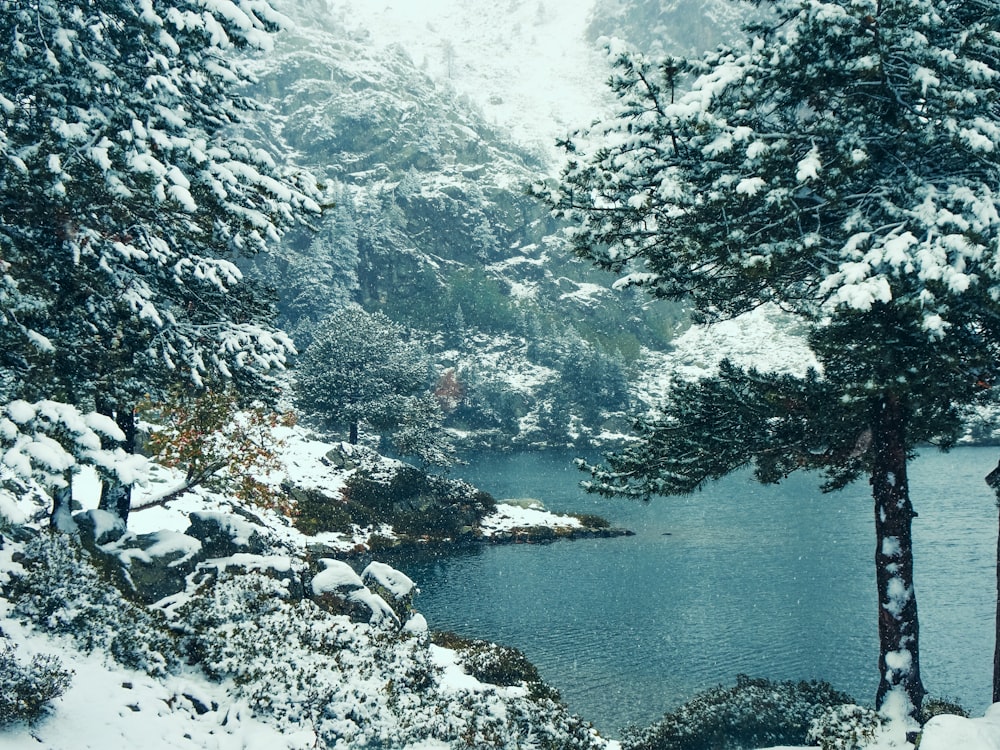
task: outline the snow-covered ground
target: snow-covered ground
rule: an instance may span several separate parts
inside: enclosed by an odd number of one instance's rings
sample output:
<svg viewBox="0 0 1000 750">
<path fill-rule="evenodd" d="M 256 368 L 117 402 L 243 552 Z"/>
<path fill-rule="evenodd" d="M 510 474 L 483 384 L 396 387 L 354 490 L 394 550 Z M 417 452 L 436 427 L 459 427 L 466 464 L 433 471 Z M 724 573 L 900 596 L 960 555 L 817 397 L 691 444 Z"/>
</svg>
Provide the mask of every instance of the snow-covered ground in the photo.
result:
<svg viewBox="0 0 1000 750">
<path fill-rule="evenodd" d="M 101 647 L 82 651 L 72 635 L 36 631 L 14 614 L 12 602 L 0 595 L 0 651 L 11 650 L 21 665 L 42 654 L 56 657 L 74 673 L 68 691 L 54 702 L 51 714 L 32 724 L 0 725 L 0 749 L 38 747 L 50 750 L 73 750 L 139 747 L 154 750 L 186 747 L 219 750 L 326 747 L 316 726 L 326 722 L 328 744 L 331 722 L 346 722 L 350 730 L 335 746 L 341 750 L 368 747 L 369 736 L 400 750 L 446 750 L 457 742 L 424 737 L 454 737 L 469 727 L 487 733 L 547 732 L 545 710 L 531 718 L 536 706 L 525 685 L 497 685 L 480 681 L 462 660 L 460 651 L 428 643 L 428 623 L 418 612 L 410 611 L 397 638 L 381 630 L 386 619 L 396 619 L 390 607 L 344 561 L 324 559 L 308 585 L 317 597 L 346 585 L 382 618 L 359 622 L 318 612 L 319 620 L 295 621 L 296 606 L 273 604 L 291 630 L 335 629 L 336 652 L 306 650 L 314 637 L 291 632 L 283 649 L 263 647 L 227 657 L 240 675 L 275 674 L 297 688 L 268 683 L 266 705 L 276 704 L 284 713 L 262 714 L 259 696 L 235 678 L 211 679 L 198 667 L 175 667 L 154 675 L 122 666 Z M 199 551 L 200 541 L 184 534 L 194 512 L 220 518 L 236 540 L 261 529 L 232 512 L 231 500 L 199 489 L 169 503 L 133 513 L 125 544 L 108 543 L 102 548 L 122 557 L 143 559 Z M 359 528 L 354 536 L 326 534 L 307 538 L 279 513 L 254 507 L 252 513 L 264 522 L 275 553 L 239 554 L 201 564 L 198 571 L 213 570 L 223 583 L 231 566 L 262 575 L 258 580 L 274 587 L 279 602 L 284 584 L 267 576 L 306 575 L 302 560 L 307 546 L 321 543 L 330 550 L 353 551 L 367 540 L 368 532 Z M 300 428 L 280 428 L 285 470 L 267 479 L 334 494 L 354 469 L 335 465 L 327 456 L 333 451 L 350 454 L 351 446 L 324 443 Z M 578 527 L 578 519 L 547 513 L 538 504 L 502 504 L 482 523 L 485 537 L 528 526 Z M 26 571 L 19 558 L 21 544 L 0 535 L 0 587 Z M 324 685 L 322 711 L 303 714 L 294 690 L 309 692 L 300 682 L 304 673 Z M 29 498 L 17 498 L 0 488 L 0 510 L 23 521 L 45 509 Z M 135 505 L 182 480 L 178 474 L 156 467 L 148 484 L 135 490 Z M 401 581 L 409 593 L 415 583 L 382 563 L 370 563 L 382 588 L 395 597 Z M 100 488 L 93 474 L 83 473 L 74 486 L 75 499 L 86 509 L 94 509 Z M 199 594 L 189 577 L 188 589 L 151 605 L 172 617 Z M 275 609 L 261 612 L 262 623 L 251 620 L 235 627 L 273 633 Z M 618 743 L 593 736 L 590 749 L 618 750 Z M 239 573 L 228 578 L 240 593 L 235 602 L 248 601 Z M 397 462 L 367 453 L 361 458 L 392 468 Z M 416 688 L 407 686 L 415 674 L 429 674 Z M 72 607 L 55 615 L 61 623 L 73 616 Z M 129 549 L 141 538 L 153 547 Z M 98 579 L 77 585 L 102 587 Z"/>
<path fill-rule="evenodd" d="M 72 685 L 54 704 L 51 714 L 31 725 L 21 723 L 0 727 L 0 750 L 123 750 L 131 747 L 146 750 L 173 750 L 177 748 L 208 750 L 304 750 L 323 746 L 308 723 L 270 721 L 258 714 L 246 698 L 234 695 L 231 680 L 212 681 L 193 668 L 185 673 L 152 677 L 142 671 L 124 668 L 100 652 L 85 654 L 75 649 L 67 638 L 55 638 L 33 631 L 6 617 L 6 602 L 0 598 L 0 614 L 5 642 L 13 645 L 21 662 L 38 655 L 52 655 L 73 671 Z M 516 698 L 522 687 L 498 688 L 481 682 L 463 669 L 455 651 L 431 645 L 427 647 L 431 664 L 438 674 L 436 690 L 443 694 L 482 696 L 483 707 L 489 708 L 491 692 Z M 372 683 L 372 674 L 346 672 L 349 682 L 340 686 L 339 695 L 346 699 L 343 705 L 327 705 L 327 710 L 347 715 L 352 711 L 351 701 L 367 695 L 374 701 L 378 686 Z M 375 663 L 384 656 L 359 625 L 351 647 L 360 659 Z M 448 750 L 456 745 L 429 737 L 393 746 L 401 750 Z M 340 750 L 368 747 L 365 739 L 335 745 Z M 289 652 L 269 656 L 277 660 L 300 655 Z M 608 741 L 606 750 L 621 750 L 618 742 Z M 493 706 L 502 711 L 498 700 Z"/>
</svg>

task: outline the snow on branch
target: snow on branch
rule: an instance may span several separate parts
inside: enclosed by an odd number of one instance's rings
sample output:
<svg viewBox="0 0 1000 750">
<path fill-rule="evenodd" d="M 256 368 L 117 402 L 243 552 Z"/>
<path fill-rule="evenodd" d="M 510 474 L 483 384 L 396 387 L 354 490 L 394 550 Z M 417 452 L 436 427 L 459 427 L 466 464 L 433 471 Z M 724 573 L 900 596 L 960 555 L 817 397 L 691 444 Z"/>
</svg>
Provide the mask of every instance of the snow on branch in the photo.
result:
<svg viewBox="0 0 1000 750">
<path fill-rule="evenodd" d="M 103 472 L 113 474 L 124 484 L 133 484 L 145 476 L 147 463 L 144 457 L 126 454 L 121 448 L 102 448 L 102 437 L 120 443 L 125 436 L 112 419 L 96 413 L 83 414 L 74 406 L 49 400 L 32 403 L 17 399 L 0 408 L 0 464 L 19 478 L 37 481 L 47 489 L 66 486 L 66 474 L 75 472 L 80 465 L 94 466 Z"/>
</svg>

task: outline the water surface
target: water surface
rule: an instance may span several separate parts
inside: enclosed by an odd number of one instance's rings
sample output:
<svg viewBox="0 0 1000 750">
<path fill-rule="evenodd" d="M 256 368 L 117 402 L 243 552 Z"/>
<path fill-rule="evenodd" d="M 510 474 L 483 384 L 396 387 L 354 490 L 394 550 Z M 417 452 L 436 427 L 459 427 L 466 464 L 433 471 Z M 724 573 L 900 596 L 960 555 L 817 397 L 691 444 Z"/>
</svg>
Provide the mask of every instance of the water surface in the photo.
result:
<svg viewBox="0 0 1000 750">
<path fill-rule="evenodd" d="M 483 455 L 453 472 L 502 498 L 539 498 L 553 511 L 594 512 L 636 532 L 635 537 L 493 547 L 457 555 L 423 555 L 395 562 L 422 587 L 416 605 L 433 627 L 520 647 L 575 710 L 611 736 L 624 724 L 647 724 L 698 691 L 720 684 L 732 684 L 739 673 L 776 679 L 824 679 L 866 704 L 874 700 L 877 645 L 872 501 L 865 482 L 834 494 L 820 494 L 815 476 L 795 475 L 778 487 L 761 487 L 745 475 L 729 477 L 690 497 L 654 499 L 651 503 L 593 498 L 577 488 L 582 475 L 571 465 L 571 453 Z M 921 624 L 923 678 L 931 695 L 955 697 L 974 712 L 987 707 L 991 689 L 997 512 L 994 496 L 981 478 L 997 463 L 998 449 L 964 448 L 945 454 L 926 451 L 911 468 L 911 492 L 919 517 L 914 521 L 915 573 Z"/>
</svg>

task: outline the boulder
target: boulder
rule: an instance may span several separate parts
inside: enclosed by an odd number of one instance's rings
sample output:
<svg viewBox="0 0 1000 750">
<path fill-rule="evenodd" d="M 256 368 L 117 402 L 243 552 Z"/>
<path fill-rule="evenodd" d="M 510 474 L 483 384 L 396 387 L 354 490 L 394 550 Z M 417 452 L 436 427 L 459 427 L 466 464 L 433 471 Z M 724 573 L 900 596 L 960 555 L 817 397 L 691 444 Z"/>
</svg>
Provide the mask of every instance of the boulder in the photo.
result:
<svg viewBox="0 0 1000 750">
<path fill-rule="evenodd" d="M 161 531 L 149 534 L 127 535 L 111 545 L 106 545 L 100 550 L 110 558 L 117 560 L 126 583 L 140 601 L 150 604 L 185 590 L 188 576 L 195 570 L 203 555 L 203 549 L 200 541 L 188 535 L 170 531 Z"/>
<path fill-rule="evenodd" d="M 201 542 L 204 558 L 216 558 L 229 557 L 238 553 L 261 555 L 268 553 L 272 545 L 268 542 L 266 529 L 244 517 L 218 512 L 196 512 L 189 516 L 190 525 L 185 534 Z"/>
<path fill-rule="evenodd" d="M 392 608 L 383 598 L 366 587 L 362 579 L 347 562 L 323 557 L 319 562 L 322 568 L 313 578 L 309 586 L 315 602 L 322 608 L 332 613 L 347 615 L 353 622 L 366 622 L 373 625 L 387 625 L 398 628 L 401 621 Z"/>
<path fill-rule="evenodd" d="M 373 561 L 362 571 L 361 580 L 368 588 L 387 602 L 400 622 L 405 622 L 413 610 L 413 598 L 419 591 L 416 585 L 408 576 L 384 563 Z"/>
<path fill-rule="evenodd" d="M 117 541 L 126 534 L 126 526 L 119 516 L 109 511 L 96 509 L 75 513 L 73 519 L 77 526 L 82 543 L 88 547 L 98 546 Z"/>
<path fill-rule="evenodd" d="M 323 462 L 336 469 L 344 471 L 350 471 L 358 468 L 358 463 L 341 448 L 337 447 L 332 449 L 324 455 Z"/>
</svg>

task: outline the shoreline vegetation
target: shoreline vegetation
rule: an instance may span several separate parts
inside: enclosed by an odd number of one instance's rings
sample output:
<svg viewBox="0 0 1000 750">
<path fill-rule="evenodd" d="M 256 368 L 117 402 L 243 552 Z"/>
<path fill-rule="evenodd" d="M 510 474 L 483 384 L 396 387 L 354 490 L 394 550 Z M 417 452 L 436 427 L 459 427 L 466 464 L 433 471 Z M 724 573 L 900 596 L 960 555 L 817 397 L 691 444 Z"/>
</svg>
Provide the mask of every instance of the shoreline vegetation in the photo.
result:
<svg viewBox="0 0 1000 750">
<path fill-rule="evenodd" d="M 165 739 L 180 735 L 198 747 L 237 747 L 246 730 L 288 748 L 369 746 L 371 737 L 408 750 L 440 750 L 460 746 L 507 748 L 537 741 L 566 750 L 618 750 L 620 743 L 601 737 L 589 722 L 571 713 L 554 689 L 543 682 L 517 649 L 436 632 L 413 605 L 416 583 L 382 560 L 414 548 L 450 550 L 493 544 L 529 544 L 629 534 L 597 516 L 551 514 L 537 500 L 499 502 L 466 482 L 433 475 L 369 449 L 321 442 L 300 428 L 280 427 L 285 469 L 266 478 L 288 500 L 282 507 L 245 506 L 225 493 L 201 486 L 131 517 L 128 527 L 96 505 L 101 481 L 82 472 L 74 483 L 74 511 L 57 530 L 41 519 L 39 498 L 0 487 L 0 623 L 0 649 L 16 666 L 17 691 L 51 681 L 43 706 L 16 706 L 3 712 L 1 740 L 33 737 L 50 747 L 68 747 L 79 741 L 115 745 L 153 722 Z M 137 499 L 177 483 L 179 471 L 158 466 Z M 108 709 L 79 719 L 83 698 Z"/>
<path fill-rule="evenodd" d="M 594 514 L 554 514 L 533 498 L 498 501 L 466 482 L 436 476 L 362 447 L 323 443 L 299 428 L 282 428 L 288 462 L 279 480 L 299 514 L 239 506 L 230 498 L 201 488 L 135 517 L 128 531 L 93 506 L 75 512 L 70 534 L 21 533 L 31 522 L 5 524 L 0 539 L 0 611 L 3 615 L 2 645 L 24 687 L 49 679 L 51 698 L 31 716 L 13 711 L 3 731 L 9 738 L 32 735 L 59 747 L 85 695 L 90 706 L 95 695 L 121 718 L 150 719 L 149 707 L 168 701 L 169 711 L 156 719 L 167 734 L 181 732 L 203 746 L 227 747 L 246 728 L 292 748 L 344 741 L 359 748 L 373 732 L 411 750 L 444 750 L 471 737 L 479 747 L 512 747 L 543 730 L 553 747 L 589 750 L 695 747 L 695 739 L 720 731 L 745 732 L 777 742 L 857 741 L 877 750 L 909 747 L 896 724 L 842 697 L 814 699 L 822 684 L 777 683 L 741 676 L 736 687 L 710 690 L 646 729 L 631 728 L 622 741 L 602 737 L 586 720 L 574 715 L 518 649 L 436 630 L 413 605 L 416 583 L 391 566 L 393 556 L 423 549 L 448 554 L 490 545 L 531 544 L 632 535 Z M 304 704 L 293 692 L 307 674 L 300 669 L 318 659 L 326 671 L 308 673 L 316 688 Z M 96 496 L 95 487 L 81 481 L 77 494 L 85 505 Z M 448 532 L 436 538 L 414 519 L 432 520 Z M 82 731 L 93 739 L 107 729 L 94 718 Z M 303 521 L 303 511 L 316 523 L 342 526 L 343 531 L 322 530 Z M 461 705 L 462 726 L 440 720 Z M 337 637 L 312 642 L 319 624 Z M 166 471 L 143 492 L 176 479 Z M 131 634 L 128 649 L 110 636 L 116 632 Z M 506 719 L 496 722 L 492 707 L 503 704 Z M 288 633 L 297 634 L 292 652 L 287 644 Z M 262 685 L 285 685 L 277 695 Z M 770 723 L 771 715 L 796 718 Z M 133 730 L 119 722 L 121 737 Z"/>
</svg>

